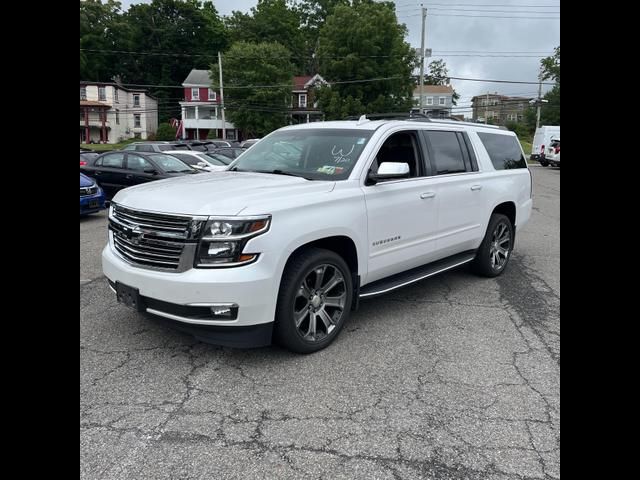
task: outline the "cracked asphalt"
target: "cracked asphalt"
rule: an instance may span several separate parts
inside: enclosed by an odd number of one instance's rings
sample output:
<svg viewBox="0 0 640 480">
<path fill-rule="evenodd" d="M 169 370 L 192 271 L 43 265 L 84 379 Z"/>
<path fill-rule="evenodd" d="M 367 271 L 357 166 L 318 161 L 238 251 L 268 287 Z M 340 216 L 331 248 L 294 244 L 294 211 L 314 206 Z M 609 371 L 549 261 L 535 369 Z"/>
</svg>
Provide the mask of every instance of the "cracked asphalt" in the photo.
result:
<svg viewBox="0 0 640 480">
<path fill-rule="evenodd" d="M 301 357 L 276 347 L 240 351 L 203 344 L 171 329 L 150 316 L 140 315 L 117 304 L 101 273 L 100 252 L 106 240 L 106 214 L 80 219 L 81 260 L 80 271 L 80 471 L 82 479 L 443 479 L 490 480 L 559 478 L 559 377 L 560 363 L 559 210 L 560 170 L 534 166 L 534 212 L 530 223 L 517 234 L 515 251 L 504 274 L 496 279 L 481 279 L 460 268 L 381 297 L 364 301 L 333 345 L 318 353 Z"/>
</svg>

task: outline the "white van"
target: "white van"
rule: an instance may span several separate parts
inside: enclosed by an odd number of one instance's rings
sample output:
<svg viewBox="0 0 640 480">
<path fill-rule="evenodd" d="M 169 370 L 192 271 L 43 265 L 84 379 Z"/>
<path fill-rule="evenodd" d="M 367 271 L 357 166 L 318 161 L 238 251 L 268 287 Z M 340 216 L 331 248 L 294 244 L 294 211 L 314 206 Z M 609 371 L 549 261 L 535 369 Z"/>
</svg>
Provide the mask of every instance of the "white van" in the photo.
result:
<svg viewBox="0 0 640 480">
<path fill-rule="evenodd" d="M 546 166 L 550 163 L 546 160 L 545 155 L 547 147 L 550 146 L 552 140 L 560 138 L 560 126 L 542 126 L 537 128 L 534 137 L 532 145 L 532 150 L 530 160 L 539 161 L 542 166 Z"/>
</svg>

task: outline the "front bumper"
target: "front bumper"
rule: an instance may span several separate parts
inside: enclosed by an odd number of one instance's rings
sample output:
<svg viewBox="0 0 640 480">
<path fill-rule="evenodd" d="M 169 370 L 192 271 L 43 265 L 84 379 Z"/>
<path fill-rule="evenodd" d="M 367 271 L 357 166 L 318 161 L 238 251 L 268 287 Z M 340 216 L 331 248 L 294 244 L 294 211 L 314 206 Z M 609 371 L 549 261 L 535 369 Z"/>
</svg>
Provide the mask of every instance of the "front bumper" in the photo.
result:
<svg viewBox="0 0 640 480">
<path fill-rule="evenodd" d="M 94 213 L 106 208 L 105 205 L 105 198 L 104 191 L 100 188 L 97 194 L 85 196 L 80 197 L 80 214 Z M 93 203 L 97 203 L 97 206 L 89 206 Z"/>
<path fill-rule="evenodd" d="M 181 273 L 151 270 L 131 265 L 120 257 L 108 243 L 102 253 L 102 263 L 103 271 L 113 287 L 118 282 L 138 290 L 145 304 L 144 311 L 160 316 L 180 324 L 185 328 L 198 330 L 202 327 L 216 327 L 216 330 L 261 325 L 270 329 L 274 320 L 278 288 L 276 269 L 267 258 L 260 258 L 254 263 L 234 268 L 202 269 L 193 268 Z M 236 305 L 235 319 L 214 319 L 214 315 L 206 316 L 213 306 Z"/>
</svg>

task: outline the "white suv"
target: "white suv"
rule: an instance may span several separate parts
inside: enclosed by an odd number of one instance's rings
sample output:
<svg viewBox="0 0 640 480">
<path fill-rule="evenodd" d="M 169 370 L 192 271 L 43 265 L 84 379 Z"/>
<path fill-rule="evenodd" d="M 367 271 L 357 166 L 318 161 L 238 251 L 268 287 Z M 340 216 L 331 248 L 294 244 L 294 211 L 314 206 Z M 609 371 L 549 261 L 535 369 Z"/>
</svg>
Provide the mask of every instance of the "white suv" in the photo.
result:
<svg viewBox="0 0 640 480">
<path fill-rule="evenodd" d="M 119 301 L 135 309 L 170 319 L 171 323 L 207 342 L 238 347 L 269 345 L 274 339 L 293 351 L 307 353 L 322 349 L 334 340 L 361 299 L 378 295 L 469 262 L 480 275 L 495 276 L 504 272 L 514 245 L 515 234 L 529 219 L 532 207 L 532 183 L 523 152 L 515 134 L 496 127 L 441 120 L 370 120 L 363 117 L 359 120 L 313 123 L 284 127 L 267 136 L 232 163 L 228 171 L 163 180 L 122 190 L 114 197 L 109 213 L 109 242 L 102 252 L 103 270 Z"/>
</svg>

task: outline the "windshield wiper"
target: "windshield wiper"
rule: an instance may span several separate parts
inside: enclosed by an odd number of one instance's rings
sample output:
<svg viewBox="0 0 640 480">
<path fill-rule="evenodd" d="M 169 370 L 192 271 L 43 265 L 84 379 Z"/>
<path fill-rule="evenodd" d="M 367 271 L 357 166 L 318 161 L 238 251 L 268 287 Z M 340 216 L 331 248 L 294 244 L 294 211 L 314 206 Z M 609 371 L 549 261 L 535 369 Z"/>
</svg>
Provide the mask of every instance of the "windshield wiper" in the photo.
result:
<svg viewBox="0 0 640 480">
<path fill-rule="evenodd" d="M 238 169 L 237 166 L 230 169 L 228 171 L 246 172 L 261 173 L 281 175 L 293 176 L 306 179 L 307 180 L 313 180 L 312 178 L 302 175 L 302 174 L 285 171 L 279 169 L 269 170 L 242 169 Z"/>
</svg>

